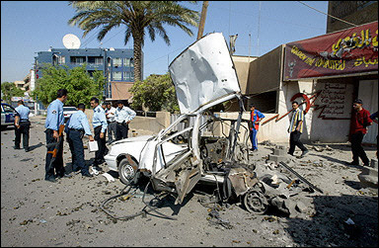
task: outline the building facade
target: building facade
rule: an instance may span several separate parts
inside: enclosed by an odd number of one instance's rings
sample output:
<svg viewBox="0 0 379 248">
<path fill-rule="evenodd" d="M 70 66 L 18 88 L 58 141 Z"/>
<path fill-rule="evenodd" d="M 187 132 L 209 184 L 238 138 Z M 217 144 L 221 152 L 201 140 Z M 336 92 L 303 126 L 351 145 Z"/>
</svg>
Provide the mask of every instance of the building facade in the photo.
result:
<svg viewBox="0 0 379 248">
<path fill-rule="evenodd" d="M 329 15 L 327 19 L 327 33 L 329 33 L 353 27 L 351 24 L 357 26 L 368 23 L 373 22 L 378 20 L 378 1 L 328 1 L 328 13 Z M 344 20 L 345 22 L 339 21 Z"/>
<path fill-rule="evenodd" d="M 106 79 L 105 87 L 103 93 L 104 98 L 110 100 L 113 98 L 113 92 L 118 89 L 112 89 L 113 85 L 125 83 L 129 84 L 134 82 L 134 72 L 133 49 L 96 48 L 72 49 L 58 49 L 52 48 L 47 51 L 40 51 L 35 58 L 35 77 L 37 79 L 43 76 L 41 69 L 44 64 L 50 64 L 54 66 L 59 65 L 66 66 L 70 69 L 86 64 L 86 69 L 90 76 L 96 71 L 102 71 Z M 143 74 L 143 67 L 140 72 Z"/>
<path fill-rule="evenodd" d="M 302 140 L 307 142 L 342 143 L 348 142 L 351 124 L 352 103 L 355 98 L 363 99 L 363 107 L 373 113 L 378 110 L 378 21 L 304 40 L 284 44 L 251 62 L 245 95 L 250 96 L 249 101 L 255 103 L 258 109 L 264 112 L 267 117 L 262 121 L 260 131 L 258 135 L 259 140 L 270 140 L 276 142 L 285 142 L 288 138 L 287 130 L 290 120 L 291 101 L 296 100 L 301 104 L 301 108 L 305 113 L 305 126 Z M 378 131 L 377 126 L 368 127 L 368 132 L 363 141 L 364 143 L 375 144 Z M 342 41 L 351 40 L 344 37 L 350 37 L 353 41 L 348 48 Z"/>
</svg>

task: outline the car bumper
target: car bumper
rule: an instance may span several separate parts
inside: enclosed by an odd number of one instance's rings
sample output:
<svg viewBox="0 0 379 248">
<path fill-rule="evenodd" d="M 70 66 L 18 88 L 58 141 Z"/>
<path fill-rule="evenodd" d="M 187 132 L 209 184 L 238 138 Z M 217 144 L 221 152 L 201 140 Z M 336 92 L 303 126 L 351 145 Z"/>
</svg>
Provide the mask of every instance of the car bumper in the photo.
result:
<svg viewBox="0 0 379 248">
<path fill-rule="evenodd" d="M 113 171 L 118 171 L 117 162 L 117 157 L 113 155 L 108 154 L 104 156 L 104 160 L 105 160 L 107 164 L 109 169 Z"/>
</svg>

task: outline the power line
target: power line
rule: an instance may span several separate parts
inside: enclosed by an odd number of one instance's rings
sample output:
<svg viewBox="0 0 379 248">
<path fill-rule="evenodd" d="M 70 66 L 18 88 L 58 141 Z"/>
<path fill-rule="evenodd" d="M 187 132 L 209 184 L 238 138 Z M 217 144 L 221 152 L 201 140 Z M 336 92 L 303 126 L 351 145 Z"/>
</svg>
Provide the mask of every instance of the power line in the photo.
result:
<svg viewBox="0 0 379 248">
<path fill-rule="evenodd" d="M 320 29 L 319 27 L 315 27 L 306 25 L 302 25 L 297 23 L 287 22 L 283 20 L 280 20 L 268 17 L 268 16 L 261 15 L 261 18 L 265 18 L 264 19 L 276 22 L 288 24 L 294 26 L 308 28 L 316 29 Z M 216 6 L 212 8 L 214 8 L 226 11 L 229 11 L 231 13 L 253 17 L 255 17 L 254 15 L 241 12 L 232 11 L 228 9 Z M 250 27 L 251 25 L 247 26 Z"/>
<path fill-rule="evenodd" d="M 353 26 L 355 27 L 359 26 L 358 25 L 351 23 L 348 22 L 339 18 L 333 16 L 327 13 L 325 13 L 314 8 L 300 1 L 296 1 L 318 12 L 328 16 L 337 20 Z"/>
<path fill-rule="evenodd" d="M 95 39 L 95 37 L 97 33 L 95 31 L 95 33 L 91 35 L 91 36 L 86 39 L 88 40 L 85 40 L 81 46 L 82 47 L 86 46 L 90 41 L 91 40 L 92 41 L 94 37 Z"/>
<path fill-rule="evenodd" d="M 167 56 L 168 55 L 177 51 L 180 50 L 184 49 L 184 48 L 188 47 L 187 44 L 186 46 L 179 48 L 166 54 L 151 61 L 145 63 L 145 66 L 162 58 Z"/>
<path fill-rule="evenodd" d="M 107 42 L 111 39 L 113 38 L 123 31 L 124 31 L 122 28 L 119 32 L 107 40 L 103 42 L 103 44 Z"/>
</svg>

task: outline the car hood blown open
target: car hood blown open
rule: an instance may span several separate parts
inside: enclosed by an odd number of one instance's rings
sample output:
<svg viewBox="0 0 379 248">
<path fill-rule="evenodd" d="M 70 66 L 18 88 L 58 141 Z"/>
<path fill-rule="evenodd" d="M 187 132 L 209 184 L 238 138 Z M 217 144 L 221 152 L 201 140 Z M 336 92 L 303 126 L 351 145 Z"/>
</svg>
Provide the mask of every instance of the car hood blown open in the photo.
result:
<svg viewBox="0 0 379 248">
<path fill-rule="evenodd" d="M 213 33 L 205 36 L 191 45 L 178 56 L 174 60 L 169 67 L 170 74 L 176 89 L 176 92 L 181 114 L 189 114 L 195 111 L 200 107 L 215 100 L 240 91 L 240 87 L 236 71 L 225 40 L 221 33 Z"/>
</svg>

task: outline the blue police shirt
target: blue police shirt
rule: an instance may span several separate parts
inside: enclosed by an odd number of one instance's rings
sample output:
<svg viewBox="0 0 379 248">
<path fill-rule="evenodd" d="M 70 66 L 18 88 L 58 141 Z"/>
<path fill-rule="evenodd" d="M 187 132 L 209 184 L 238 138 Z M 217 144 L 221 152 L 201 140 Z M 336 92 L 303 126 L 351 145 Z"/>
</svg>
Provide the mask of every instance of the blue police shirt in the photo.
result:
<svg viewBox="0 0 379 248">
<path fill-rule="evenodd" d="M 101 132 L 104 133 L 108 125 L 106 118 L 104 109 L 99 105 L 95 108 L 94 107 L 94 112 L 93 116 L 92 121 L 93 128 L 95 128 L 101 125 L 102 125 Z"/>
<path fill-rule="evenodd" d="M 68 126 L 69 129 L 84 130 L 85 134 L 88 135 L 92 135 L 92 133 L 90 129 L 89 123 L 86 115 L 82 110 L 78 110 L 78 111 L 71 115 L 70 120 Z"/>
<path fill-rule="evenodd" d="M 16 110 L 18 115 L 19 115 L 21 120 L 27 120 L 29 119 L 30 109 L 27 107 L 23 105 L 20 105 L 14 109 Z"/>
<path fill-rule="evenodd" d="M 47 109 L 47 115 L 45 124 L 45 128 L 54 130 L 58 131 L 60 125 L 64 125 L 63 102 L 58 99 L 57 99 L 50 103 L 50 104 Z"/>
</svg>

